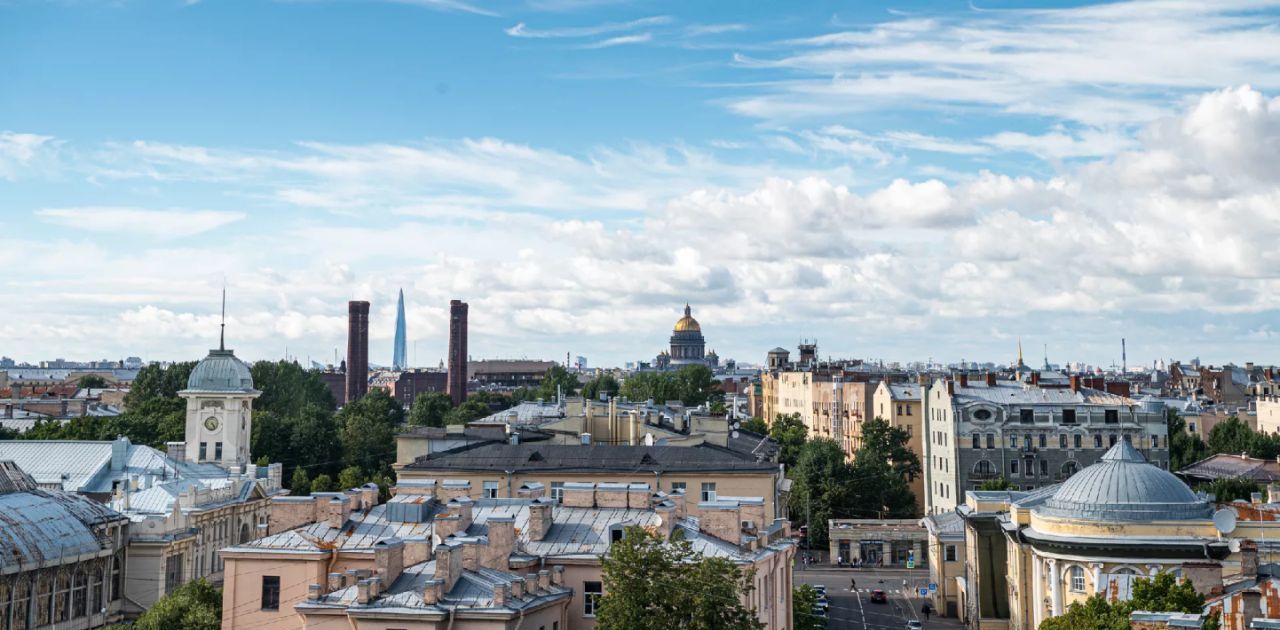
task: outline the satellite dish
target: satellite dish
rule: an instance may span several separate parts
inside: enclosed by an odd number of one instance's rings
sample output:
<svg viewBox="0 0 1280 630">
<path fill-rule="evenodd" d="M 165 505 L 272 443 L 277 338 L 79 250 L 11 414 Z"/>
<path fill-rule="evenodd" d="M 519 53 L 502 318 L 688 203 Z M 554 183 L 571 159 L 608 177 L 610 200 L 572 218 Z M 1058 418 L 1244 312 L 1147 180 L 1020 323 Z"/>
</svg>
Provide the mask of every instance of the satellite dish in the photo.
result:
<svg viewBox="0 0 1280 630">
<path fill-rule="evenodd" d="M 1237 520 L 1235 512 L 1230 509 L 1222 509 L 1215 512 L 1212 519 L 1215 527 L 1220 534 L 1229 534 L 1235 530 L 1237 525 Z"/>
<path fill-rule="evenodd" d="M 1238 553 L 1240 550 L 1240 539 L 1233 538 L 1228 541 L 1229 550 L 1233 553 Z"/>
<path fill-rule="evenodd" d="M 647 446 L 653 446 L 655 441 L 653 436 L 651 433 L 647 433 L 644 437 L 644 444 Z"/>
<path fill-rule="evenodd" d="M 735 430 L 739 429 L 740 428 L 740 424 L 738 421 L 734 421 L 731 426 Z"/>
</svg>

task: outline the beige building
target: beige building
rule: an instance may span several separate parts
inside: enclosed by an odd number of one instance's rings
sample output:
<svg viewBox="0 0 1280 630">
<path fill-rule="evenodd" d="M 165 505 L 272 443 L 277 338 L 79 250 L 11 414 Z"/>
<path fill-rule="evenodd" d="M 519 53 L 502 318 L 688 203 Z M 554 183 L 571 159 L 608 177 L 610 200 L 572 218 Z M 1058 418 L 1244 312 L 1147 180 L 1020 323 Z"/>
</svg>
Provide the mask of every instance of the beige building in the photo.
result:
<svg viewBox="0 0 1280 630">
<path fill-rule="evenodd" d="M 861 426 L 864 421 L 872 417 L 872 399 L 877 383 L 858 380 L 864 376 L 841 371 L 802 370 L 798 371 L 766 371 L 761 376 L 762 398 L 765 422 L 771 423 L 780 415 L 798 414 L 812 438 L 834 439 L 850 457 L 861 444 Z"/>
<path fill-rule="evenodd" d="M 648 446 L 567 445 L 538 442 L 515 444 L 485 441 L 419 457 L 412 463 L 398 467 L 398 484 L 403 488 L 418 483 L 438 483 L 453 487 L 474 500 L 516 498 L 522 485 L 539 484 L 547 489 L 551 498 L 559 502 L 572 484 L 605 483 L 617 486 L 640 485 L 668 493 L 684 493 L 691 497 L 689 511 L 692 516 L 699 516 L 702 504 L 737 497 L 762 497 L 768 522 L 785 516 L 788 482 L 777 464 L 709 444 L 678 448 L 658 445 Z"/>
<path fill-rule="evenodd" d="M 937 614 L 949 617 L 959 617 L 960 606 L 958 594 L 964 583 L 965 547 L 965 531 L 964 522 L 955 511 L 928 516 L 921 521 L 927 532 L 927 549 L 929 576 L 929 583 L 931 587 L 930 602 Z"/>
<path fill-rule="evenodd" d="M 908 447 L 919 457 L 922 468 L 928 463 L 924 453 L 924 412 L 922 400 L 928 389 L 926 384 L 891 383 L 882 380 L 873 393 L 872 417 L 885 420 L 891 426 L 905 430 L 910 437 Z M 925 475 L 921 474 L 908 483 L 915 497 L 918 513 L 924 513 L 926 485 Z"/>
<path fill-rule="evenodd" d="M 272 513 L 271 536 L 223 550 L 226 568 L 223 628 L 322 629 L 466 629 L 530 628 L 575 630 L 593 628 L 598 598 L 604 595 L 600 559 L 632 524 L 670 537 L 677 529 L 704 556 L 728 558 L 745 569 L 754 570 L 755 589 L 743 602 L 755 609 L 765 629 L 782 630 L 789 627 L 791 608 L 791 564 L 796 549 L 785 519 L 768 520 L 763 499 L 746 497 L 703 504 L 697 527 L 687 518 L 684 494 L 654 493 L 648 486 L 582 482 L 566 487 L 558 502 L 542 496 L 543 487 L 532 483 L 517 490 L 517 497 L 471 499 L 462 484 L 420 480 L 400 487 L 390 502 L 376 506 L 377 487 L 299 497 L 278 497 Z"/>
</svg>

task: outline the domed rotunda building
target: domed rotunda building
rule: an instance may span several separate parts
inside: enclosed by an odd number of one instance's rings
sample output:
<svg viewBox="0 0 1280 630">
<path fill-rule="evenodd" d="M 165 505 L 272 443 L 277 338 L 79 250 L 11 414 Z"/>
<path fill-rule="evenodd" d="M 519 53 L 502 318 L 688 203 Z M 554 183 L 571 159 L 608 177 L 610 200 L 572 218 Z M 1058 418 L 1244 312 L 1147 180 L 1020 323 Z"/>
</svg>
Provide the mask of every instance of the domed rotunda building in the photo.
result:
<svg viewBox="0 0 1280 630">
<path fill-rule="evenodd" d="M 705 351 L 706 344 L 699 323 L 691 314 L 691 308 L 687 303 L 684 308 L 684 315 L 675 323 L 670 340 L 669 363 L 670 367 L 679 367 L 685 365 L 708 365 L 708 357 Z"/>
<path fill-rule="evenodd" d="M 1043 619 L 1063 614 L 1071 604 L 1101 592 L 1113 599 L 1128 599 L 1134 578 L 1167 571 L 1189 579 L 1202 591 L 1222 582 L 1222 560 L 1230 554 L 1229 543 L 1220 536 L 1213 522 L 1214 506 L 1208 496 L 1198 495 L 1171 473 L 1153 465 L 1125 439 L 1108 450 L 1097 463 L 1078 472 L 1063 483 L 1029 491 L 971 491 L 957 513 L 964 520 L 966 567 L 958 582 L 961 613 L 974 622 L 986 619 L 1008 620 L 1008 628 L 1035 630 Z"/>
</svg>

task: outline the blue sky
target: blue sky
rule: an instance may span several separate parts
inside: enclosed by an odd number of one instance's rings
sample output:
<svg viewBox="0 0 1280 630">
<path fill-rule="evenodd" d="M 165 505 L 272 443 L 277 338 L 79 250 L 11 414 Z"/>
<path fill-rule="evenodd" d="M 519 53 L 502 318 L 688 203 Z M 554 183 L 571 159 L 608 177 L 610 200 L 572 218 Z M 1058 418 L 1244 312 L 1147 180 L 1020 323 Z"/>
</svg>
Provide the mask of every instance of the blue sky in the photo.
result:
<svg viewBox="0 0 1280 630">
<path fill-rule="evenodd" d="M 10 271 L 0 286 L 0 352 L 30 361 L 51 356 L 189 358 L 213 342 L 218 292 L 225 278 L 231 297 L 231 336 L 246 357 L 329 358 L 343 342 L 346 299 L 374 300 L 373 353 L 389 357 L 396 290 L 405 287 L 416 363 L 433 366 L 444 353 L 445 310 L 450 297 L 471 301 L 475 357 L 586 355 L 596 365 L 648 358 L 661 349 L 683 302 L 690 301 L 720 356 L 759 362 L 768 348 L 816 336 L 825 354 L 896 360 L 1007 360 L 1018 337 L 1058 361 L 1112 362 L 1125 335 L 1133 363 L 1173 357 L 1272 362 L 1277 283 L 1274 238 L 1280 225 L 1280 35 L 1274 28 L 1280 3 L 1261 0 L 1088 3 L 625 2 L 588 0 L 220 1 L 0 1 L 0 259 Z"/>
</svg>

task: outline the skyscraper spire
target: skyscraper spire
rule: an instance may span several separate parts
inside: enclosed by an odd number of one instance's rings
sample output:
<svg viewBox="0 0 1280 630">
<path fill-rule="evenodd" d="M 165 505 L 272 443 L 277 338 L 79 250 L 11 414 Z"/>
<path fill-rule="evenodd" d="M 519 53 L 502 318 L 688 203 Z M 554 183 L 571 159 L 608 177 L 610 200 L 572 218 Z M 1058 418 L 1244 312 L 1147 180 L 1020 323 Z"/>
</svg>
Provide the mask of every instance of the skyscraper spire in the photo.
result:
<svg viewBox="0 0 1280 630">
<path fill-rule="evenodd" d="M 222 292 L 221 322 L 220 329 L 220 338 L 219 351 L 225 351 L 225 316 L 226 294 L 225 282 Z"/>
<path fill-rule="evenodd" d="M 399 293 L 399 298 L 398 302 L 392 366 L 394 370 L 402 370 L 407 369 L 407 346 L 406 323 L 403 289 Z"/>
</svg>

